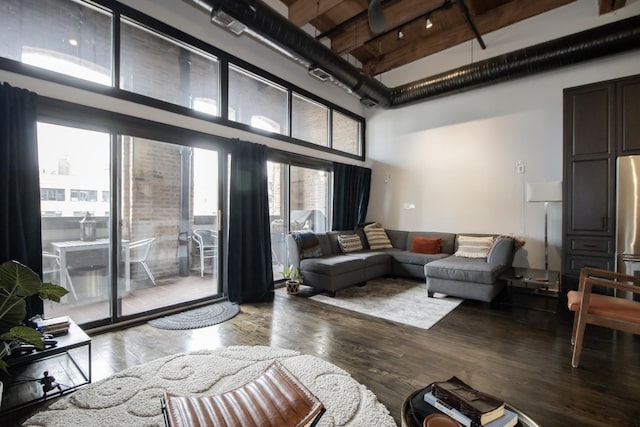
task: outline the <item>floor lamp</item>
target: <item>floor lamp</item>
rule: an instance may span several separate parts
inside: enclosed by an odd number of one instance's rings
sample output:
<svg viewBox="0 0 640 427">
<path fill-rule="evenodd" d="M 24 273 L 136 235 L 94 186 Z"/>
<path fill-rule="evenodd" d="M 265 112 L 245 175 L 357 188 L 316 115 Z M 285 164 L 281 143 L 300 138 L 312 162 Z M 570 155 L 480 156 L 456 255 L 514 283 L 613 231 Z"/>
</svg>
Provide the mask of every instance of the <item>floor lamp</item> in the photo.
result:
<svg viewBox="0 0 640 427">
<path fill-rule="evenodd" d="M 548 266 L 548 203 L 562 201 L 562 182 L 558 181 L 552 181 L 554 182 L 532 183 L 527 184 L 527 202 L 544 202 L 545 226 L 545 235 L 544 239 L 545 251 L 545 274 L 544 278 L 536 278 L 536 280 L 543 281 L 549 281 Z"/>
</svg>

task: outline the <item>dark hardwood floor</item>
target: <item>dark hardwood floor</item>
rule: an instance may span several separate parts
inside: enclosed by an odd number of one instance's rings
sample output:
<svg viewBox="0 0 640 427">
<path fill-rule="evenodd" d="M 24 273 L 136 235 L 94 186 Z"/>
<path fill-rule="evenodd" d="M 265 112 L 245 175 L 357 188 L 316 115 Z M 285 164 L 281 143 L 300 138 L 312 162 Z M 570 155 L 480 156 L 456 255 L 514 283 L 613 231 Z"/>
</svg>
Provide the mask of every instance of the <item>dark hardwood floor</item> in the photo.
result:
<svg viewBox="0 0 640 427">
<path fill-rule="evenodd" d="M 174 353 L 233 345 L 264 345 L 292 349 L 322 358 L 343 368 L 374 392 L 399 424 L 402 401 L 413 391 L 435 381 L 457 376 L 476 388 L 500 397 L 524 411 L 542 426 L 640 426 L 640 337 L 588 326 L 580 368 L 571 368 L 570 332 L 572 316 L 561 309 L 558 314 L 506 307 L 489 308 L 479 303 L 466 301 L 431 329 L 423 330 L 348 311 L 303 298 L 277 294 L 274 303 L 241 305 L 241 313 L 230 321 L 207 328 L 184 331 L 160 330 L 144 324 L 116 331 L 92 335 L 94 381 L 126 368 Z"/>
</svg>

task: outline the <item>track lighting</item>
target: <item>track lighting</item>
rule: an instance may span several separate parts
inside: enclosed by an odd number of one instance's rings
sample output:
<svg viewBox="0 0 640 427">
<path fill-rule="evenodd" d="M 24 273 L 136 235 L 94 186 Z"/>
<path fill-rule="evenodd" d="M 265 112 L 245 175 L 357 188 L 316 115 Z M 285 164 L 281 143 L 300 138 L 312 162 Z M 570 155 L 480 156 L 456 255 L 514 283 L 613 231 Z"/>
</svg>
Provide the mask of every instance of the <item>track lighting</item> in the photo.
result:
<svg viewBox="0 0 640 427">
<path fill-rule="evenodd" d="M 404 38 L 404 34 L 402 30 L 398 30 L 397 34 L 397 38 L 400 40 L 403 40 Z"/>
<path fill-rule="evenodd" d="M 433 25 L 432 21 L 431 21 L 429 16 L 427 16 L 425 22 L 425 28 L 428 29 L 432 27 Z"/>
</svg>

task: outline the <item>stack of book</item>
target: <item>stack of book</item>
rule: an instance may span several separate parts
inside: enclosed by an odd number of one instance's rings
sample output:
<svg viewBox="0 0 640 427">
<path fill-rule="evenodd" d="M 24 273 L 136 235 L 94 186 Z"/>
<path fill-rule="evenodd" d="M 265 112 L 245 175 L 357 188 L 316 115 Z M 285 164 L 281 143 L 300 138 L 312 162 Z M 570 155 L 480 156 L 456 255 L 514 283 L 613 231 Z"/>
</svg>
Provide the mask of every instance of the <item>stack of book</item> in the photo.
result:
<svg viewBox="0 0 640 427">
<path fill-rule="evenodd" d="M 70 326 L 70 320 L 68 316 L 62 316 L 54 318 L 47 319 L 37 318 L 33 321 L 35 324 L 37 330 L 44 334 L 49 334 L 55 336 L 63 335 L 67 334 Z"/>
<path fill-rule="evenodd" d="M 438 412 L 447 415 L 466 427 L 511 427 L 517 425 L 518 417 L 516 413 L 505 407 L 505 402 L 474 389 L 456 377 L 453 377 L 447 381 L 435 382 L 425 390 L 424 401 Z"/>
</svg>

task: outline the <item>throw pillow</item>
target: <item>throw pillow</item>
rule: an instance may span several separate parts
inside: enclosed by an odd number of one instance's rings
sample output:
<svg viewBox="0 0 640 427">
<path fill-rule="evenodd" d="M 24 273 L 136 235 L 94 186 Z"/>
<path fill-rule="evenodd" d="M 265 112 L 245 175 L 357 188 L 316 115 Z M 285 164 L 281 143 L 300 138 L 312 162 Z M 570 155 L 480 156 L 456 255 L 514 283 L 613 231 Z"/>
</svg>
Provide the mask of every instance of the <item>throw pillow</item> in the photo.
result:
<svg viewBox="0 0 640 427">
<path fill-rule="evenodd" d="M 341 250 L 345 253 L 353 252 L 363 250 L 363 246 L 360 237 L 356 233 L 351 235 L 338 235 L 338 242 Z"/>
<path fill-rule="evenodd" d="M 441 238 L 430 238 L 419 236 L 417 236 L 412 239 L 412 242 L 410 252 L 426 254 L 436 254 L 440 253 L 441 249 Z"/>
<path fill-rule="evenodd" d="M 459 257 L 474 258 L 486 258 L 488 254 L 489 250 L 493 243 L 494 238 L 493 236 L 481 237 L 459 235 L 458 238 L 458 249 L 454 255 Z"/>
<path fill-rule="evenodd" d="M 368 243 L 371 250 L 384 249 L 393 248 L 393 247 L 384 229 L 381 225 L 377 223 L 373 223 L 364 227 L 364 231 L 367 238 Z"/>
<path fill-rule="evenodd" d="M 291 233 L 298 247 L 300 254 L 300 259 L 314 258 L 321 257 L 322 253 L 318 238 L 312 231 L 297 231 Z"/>
</svg>

